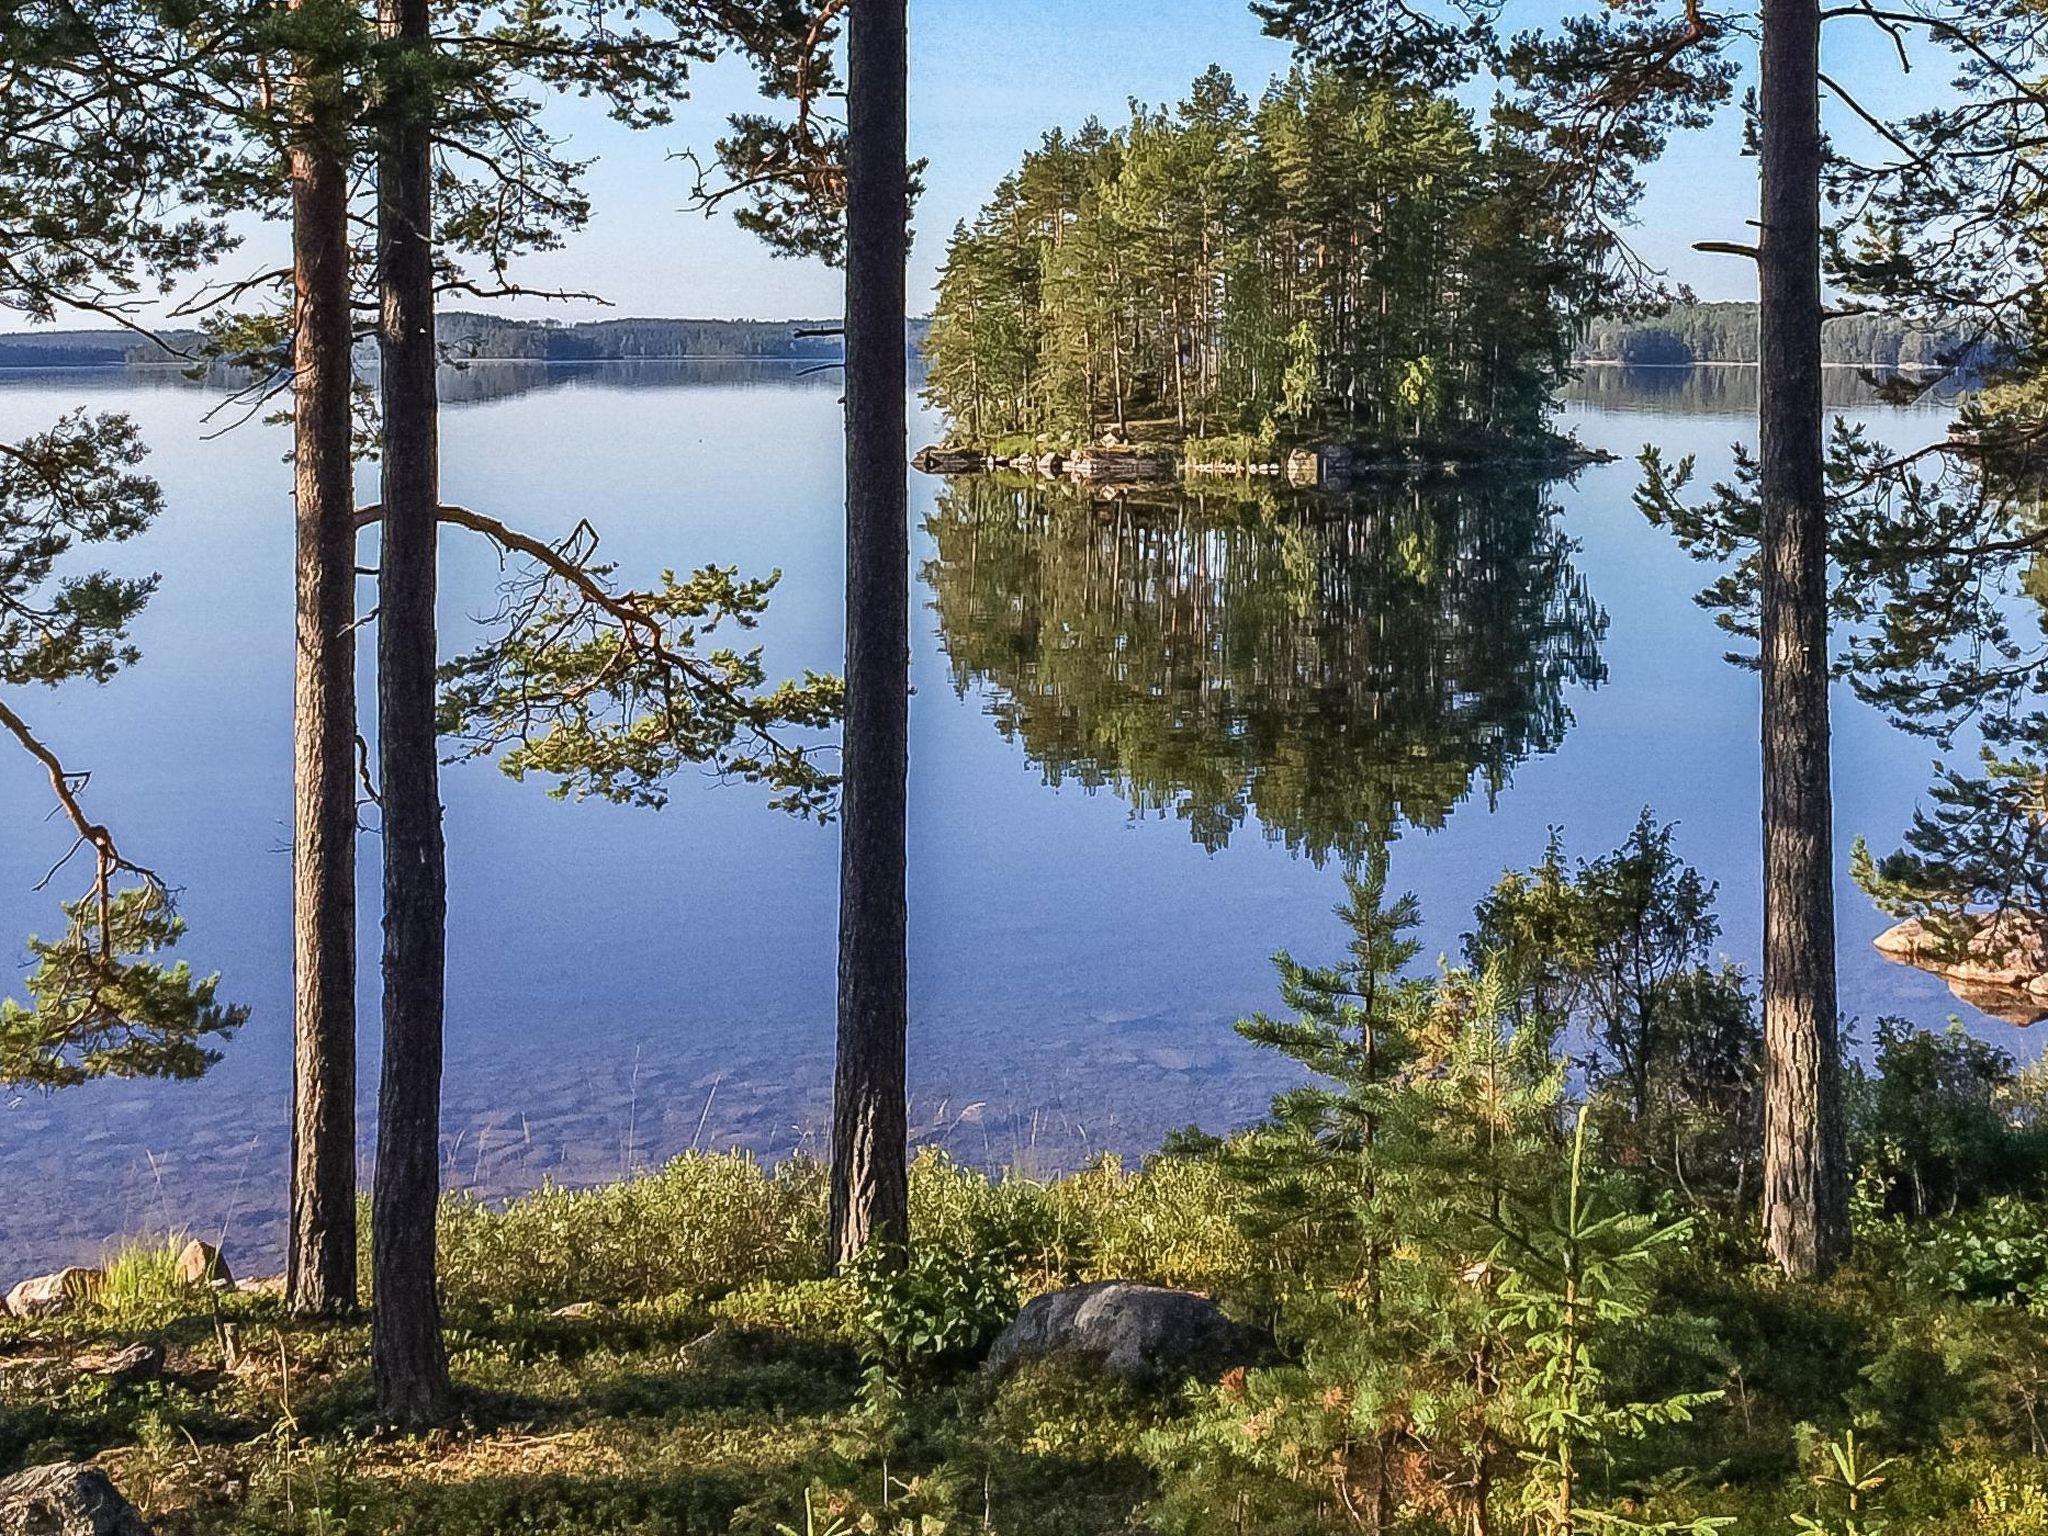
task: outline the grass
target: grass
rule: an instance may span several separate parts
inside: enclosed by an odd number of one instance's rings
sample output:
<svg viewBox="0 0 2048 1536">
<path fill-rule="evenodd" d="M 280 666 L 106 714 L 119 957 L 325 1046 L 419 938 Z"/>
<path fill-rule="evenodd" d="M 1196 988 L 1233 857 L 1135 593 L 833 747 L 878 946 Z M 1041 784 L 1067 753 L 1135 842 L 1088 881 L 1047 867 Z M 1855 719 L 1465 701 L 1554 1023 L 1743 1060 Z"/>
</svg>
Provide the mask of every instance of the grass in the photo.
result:
<svg viewBox="0 0 2048 1536">
<path fill-rule="evenodd" d="M 653 1536 L 999 1532 L 1006 1536 L 1213 1536 L 1351 1528 L 1279 1442 L 1228 1471 L 1192 1452 L 1185 1428 L 1228 1383 L 1149 1392 L 1113 1385 L 1076 1366 L 1038 1365 L 995 1385 L 971 1370 L 913 1374 L 880 1396 L 863 1369 L 864 1301 L 859 1282 L 819 1274 L 824 1184 L 816 1166 L 697 1154 L 637 1178 L 591 1191 L 544 1190 L 497 1208 L 451 1202 L 442 1225 L 448 1337 L 463 1417 L 452 1431 L 415 1439 L 376 1433 L 363 1322 L 300 1324 L 267 1297 L 177 1287 L 172 1239 L 142 1242 L 110 1256 L 108 1282 L 81 1312 L 50 1324 L 0 1321 L 0 1473 L 57 1458 L 97 1457 L 164 1536 L 433 1533 L 437 1536 Z M 1774 1536 L 1826 1511 L 1809 1476 L 1818 1440 L 1860 1420 L 1899 1462 L 1886 1476 L 1885 1536 L 2048 1536 L 2048 1464 L 2035 1454 L 2037 1401 L 2048 1402 L 2048 1322 L 2031 1307 L 1963 1300 L 1990 1271 L 1953 1275 L 1961 1225 L 1868 1233 L 1869 1264 L 1821 1288 L 1792 1288 L 1706 1248 L 1670 1278 L 1670 1312 L 1696 1320 L 1608 1362 L 1619 1389 L 1649 1392 L 1694 1376 L 1729 1384 L 1729 1400 L 1674 1439 L 1651 1435 L 1595 1474 L 1613 1512 L 1656 1523 L 1726 1515 L 1736 1536 Z M 1109 1275 L 1209 1289 L 1256 1316 L 1284 1279 L 1233 1220 L 1231 1187 L 1203 1156 L 1161 1157 L 1136 1170 L 1110 1162 L 1065 1179 L 990 1178 L 927 1153 L 912 1175 L 917 1241 L 965 1254 L 998 1254 L 1023 1293 Z M 164 1380 L 114 1386 L 79 1369 L 140 1335 L 166 1344 Z M 553 1314 L 570 1301 L 602 1303 L 571 1318 Z"/>
<path fill-rule="evenodd" d="M 140 1329 L 183 1314 L 191 1305 L 195 1289 L 178 1278 L 176 1265 L 187 1240 L 182 1232 L 125 1243 L 110 1254 L 102 1265 L 103 1277 L 93 1298 L 96 1309 L 113 1325 Z"/>
</svg>

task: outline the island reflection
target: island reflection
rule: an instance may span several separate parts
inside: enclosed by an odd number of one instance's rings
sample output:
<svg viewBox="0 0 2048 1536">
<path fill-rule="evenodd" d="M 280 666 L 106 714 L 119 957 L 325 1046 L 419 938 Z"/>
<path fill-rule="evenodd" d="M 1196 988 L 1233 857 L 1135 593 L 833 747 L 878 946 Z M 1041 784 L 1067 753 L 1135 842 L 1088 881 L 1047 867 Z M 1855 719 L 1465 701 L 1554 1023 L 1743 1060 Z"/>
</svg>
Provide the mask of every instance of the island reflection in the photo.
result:
<svg viewBox="0 0 2048 1536">
<path fill-rule="evenodd" d="M 1492 800 L 1525 758 L 1557 749 L 1572 722 L 1567 690 L 1600 683 L 1606 617 L 1576 566 L 1549 487 L 1529 480 L 1450 485 L 1387 481 L 1333 496 L 1264 487 L 1104 491 L 1003 475 L 950 480 L 925 527 L 938 553 L 923 569 L 957 691 L 983 688 L 996 726 L 1042 768 L 1047 783 L 1109 787 L 1142 814 L 1177 815 L 1201 845 L 1216 851 L 1251 817 L 1269 838 L 1316 862 L 1355 859 L 1410 827 L 1439 828 L 1478 781 Z"/>
</svg>

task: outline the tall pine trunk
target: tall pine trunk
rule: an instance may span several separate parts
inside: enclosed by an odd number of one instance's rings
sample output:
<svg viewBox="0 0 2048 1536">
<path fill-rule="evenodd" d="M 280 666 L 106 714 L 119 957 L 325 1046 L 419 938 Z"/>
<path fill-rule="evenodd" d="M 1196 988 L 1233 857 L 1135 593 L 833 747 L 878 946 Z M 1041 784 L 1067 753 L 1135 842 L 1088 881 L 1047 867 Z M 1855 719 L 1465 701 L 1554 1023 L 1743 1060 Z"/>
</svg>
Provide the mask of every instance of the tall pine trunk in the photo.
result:
<svg viewBox="0 0 2048 1536">
<path fill-rule="evenodd" d="M 907 1239 L 906 975 L 906 854 L 909 657 L 909 557 L 906 466 L 907 20 L 905 0 L 854 0 L 850 8 L 846 304 L 847 652 L 837 1036 L 829 1225 L 830 1260 L 846 1265 L 872 1243 L 897 1244 Z"/>
<path fill-rule="evenodd" d="M 334 83 L 304 62 L 293 86 L 299 133 L 291 152 L 295 305 L 293 398 L 296 517 L 295 821 L 294 856 L 295 1070 L 287 1288 L 290 1308 L 301 1315 L 351 1311 L 356 1304 L 356 987 L 355 612 L 355 535 L 352 457 L 352 329 L 346 140 Z"/>
<path fill-rule="evenodd" d="M 378 1409 L 385 1421 L 413 1427 L 442 1422 L 450 1415 L 450 1392 L 436 1284 L 440 1087 L 442 1074 L 446 885 L 435 722 L 438 477 L 438 407 L 435 368 L 429 0 L 379 0 L 380 29 L 396 43 L 382 107 L 378 200 L 381 383 L 384 427 L 378 642 L 379 753 L 384 844 L 383 1053 L 373 1211 L 372 1354 Z"/>
<path fill-rule="evenodd" d="M 1845 1132 L 1842 1118 L 1833 913 L 1827 614 L 1827 505 L 1824 480 L 1819 239 L 1822 145 L 1818 118 L 1819 15 L 1816 0 L 1764 0 L 1759 108 L 1761 175 L 1759 428 L 1762 513 L 1762 733 L 1765 940 L 1763 988 L 1766 1036 L 1765 1231 L 1770 1256 L 1790 1275 L 1817 1278 L 1832 1269 L 1848 1248 Z"/>
</svg>

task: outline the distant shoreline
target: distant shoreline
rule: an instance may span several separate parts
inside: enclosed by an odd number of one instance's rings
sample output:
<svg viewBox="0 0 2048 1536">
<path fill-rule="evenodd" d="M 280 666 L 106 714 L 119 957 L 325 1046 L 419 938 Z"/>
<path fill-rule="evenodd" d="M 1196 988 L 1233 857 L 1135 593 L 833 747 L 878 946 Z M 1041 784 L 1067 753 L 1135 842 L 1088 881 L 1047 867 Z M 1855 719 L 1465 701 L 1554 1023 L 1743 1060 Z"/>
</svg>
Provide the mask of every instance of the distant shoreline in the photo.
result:
<svg viewBox="0 0 2048 1536">
<path fill-rule="evenodd" d="M 1720 367 L 1754 369 L 1760 365 L 1756 360 L 1703 359 L 1681 362 L 1636 362 L 1619 358 L 1575 358 L 1572 366 L 1581 367 L 1600 366 L 1626 368 L 1645 371 L 1652 370 L 1680 371 L 1704 367 Z M 1861 371 L 1874 369 L 1903 374 L 1942 373 L 1943 369 L 1936 365 L 1888 363 L 1878 360 L 1862 361 L 1823 361 L 1820 366 L 1824 369 L 1841 369 Z"/>
</svg>

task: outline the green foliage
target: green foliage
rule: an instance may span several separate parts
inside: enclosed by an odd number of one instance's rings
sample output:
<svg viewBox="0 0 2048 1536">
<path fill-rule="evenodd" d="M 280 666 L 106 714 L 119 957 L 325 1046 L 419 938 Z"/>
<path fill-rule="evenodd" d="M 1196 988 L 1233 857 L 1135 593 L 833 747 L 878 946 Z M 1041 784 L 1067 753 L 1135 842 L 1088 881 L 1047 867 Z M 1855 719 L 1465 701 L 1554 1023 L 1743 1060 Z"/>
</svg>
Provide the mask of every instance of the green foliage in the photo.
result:
<svg viewBox="0 0 2048 1536">
<path fill-rule="evenodd" d="M 1979 1210 L 1934 1223 L 1916 1232 L 1902 1255 L 1907 1275 L 1916 1287 L 1978 1303 L 2018 1304 L 2048 1308 L 2048 1228 L 2044 1228 L 2037 1205 L 2007 1195 L 1987 1201 Z"/>
<path fill-rule="evenodd" d="M 1295 70 L 1250 104 L 1226 74 L 1212 68 L 1175 109 L 1134 107 L 1126 125 L 1051 132 L 949 243 L 926 349 L 929 399 L 952 417 L 957 436 L 979 445 L 1018 430 L 1089 440 L 1106 426 L 1161 419 L 1181 438 L 1226 435 L 1511 441 L 1541 440 L 1550 388 L 1563 377 L 1569 328 L 1600 285 L 1567 230 L 1572 216 L 1516 127 L 1498 116 L 1484 132 L 1451 100 L 1367 84 L 1339 71 Z"/>
<path fill-rule="evenodd" d="M 536 772 L 554 778 L 553 793 L 655 806 L 666 804 L 669 782 L 682 768 L 700 764 L 719 777 L 767 784 L 777 807 L 823 819 L 831 805 L 838 778 L 819 765 L 819 747 L 805 736 L 838 720 L 844 699 L 841 681 L 813 673 L 769 687 L 759 648 L 740 651 L 711 642 L 721 628 L 752 629 L 780 575 L 743 581 L 732 568 L 705 567 L 684 581 L 665 571 L 658 590 L 614 592 L 610 568 L 593 563 L 595 536 L 586 525 L 531 574 L 509 584 L 495 640 L 441 667 L 440 730 L 460 741 L 462 758 L 494 756 L 514 779 Z"/>
<path fill-rule="evenodd" d="M 195 978 L 186 962 L 164 965 L 151 958 L 174 945 L 185 930 L 161 887 L 149 882 L 106 897 L 92 896 L 64 907 L 70 923 L 63 937 L 50 941 L 31 937 L 27 945 L 36 965 L 25 978 L 28 1006 L 0 996 L 0 1083 L 56 1088 L 104 1077 L 196 1078 L 219 1057 L 207 1042 L 228 1037 L 247 1020 L 247 1008 L 217 1002 L 218 977 Z"/>
<path fill-rule="evenodd" d="M 1587 1047 L 1593 1112 L 1608 1154 L 1631 1166 L 1657 1170 L 1663 1181 L 1695 1202 L 1738 1207 L 1747 1193 L 1761 1138 L 1761 1033 L 1742 973 L 1708 961 L 1721 929 L 1712 908 L 1716 887 L 1676 855 L 1673 826 L 1660 826 L 1646 809 L 1622 847 L 1570 870 L 1557 833 L 1534 870 L 1507 873 L 1479 905 L 1464 947 L 1471 962 L 1494 967 L 1509 990 L 1519 1020 L 1552 1034 L 1564 1032 Z"/>
<path fill-rule="evenodd" d="M 441 1284 L 450 1301 L 539 1307 L 672 1296 L 710 1299 L 753 1282 L 798 1280 L 813 1273 L 823 1241 L 823 1177 L 816 1165 L 793 1159 L 770 1171 L 741 1153 L 681 1155 L 660 1170 L 585 1191 L 548 1187 L 510 1201 L 499 1211 L 462 1198 L 445 1201 L 439 1223 Z"/>
<path fill-rule="evenodd" d="M 1794 1515 L 1795 1528 L 1803 1536 L 1878 1536 L 1888 1525 L 1878 1512 L 1887 1474 L 1898 1464 L 1891 1458 L 1873 1458 L 1850 1428 L 1840 1440 L 1823 1442 L 1819 1448 L 1819 1465 L 1813 1479 L 1825 1511 L 1818 1516 Z"/>
<path fill-rule="evenodd" d="M 907 1254 L 868 1250 L 850 1273 L 859 1298 L 866 1356 L 897 1379 L 914 1378 L 973 1359 L 1017 1314 L 1018 1296 L 1008 1253 L 1003 1250 L 962 1250 L 926 1243 L 914 1246 Z"/>
<path fill-rule="evenodd" d="M 817 1279 L 753 1281 L 716 1300 L 710 1309 L 713 1316 L 744 1329 L 771 1330 L 821 1342 L 859 1348 L 868 1336 L 863 1316 L 865 1301 L 861 1287 L 848 1275 Z"/>
<path fill-rule="evenodd" d="M 2048 1135 L 2032 1105 L 2014 1101 L 2022 1086 L 2009 1053 L 1971 1036 L 1954 1020 L 1941 1032 L 1924 1031 L 1894 1017 L 1878 1020 L 1874 1073 L 1856 1065 L 1848 1073 L 1852 1155 L 1880 1184 L 1885 1208 L 1918 1217 L 1975 1205 L 1992 1194 L 2038 1191 L 2048 1170 Z"/>
<path fill-rule="evenodd" d="M 83 851 L 94 861 L 91 883 L 83 899 L 64 904 L 65 933 L 54 941 L 31 937 L 26 1004 L 0 995 L 0 1083 L 55 1088 L 107 1076 L 196 1076 L 217 1057 L 204 1042 L 233 1033 L 247 1012 L 215 1002 L 217 978 L 196 979 L 184 963 L 166 966 L 151 958 L 176 944 L 184 930 L 162 879 L 124 856 L 108 828 L 93 821 L 80 798 L 87 775 L 71 770 L 6 697 L 10 690 L 75 682 L 104 683 L 138 659 L 129 628 L 157 586 L 155 577 L 118 577 L 105 571 L 64 574 L 66 561 L 84 546 L 124 542 L 141 534 L 162 511 L 159 487 L 137 470 L 145 451 L 128 417 L 79 410 L 44 432 L 0 448 L 0 728 L 41 766 L 77 840 L 58 868 Z"/>
<path fill-rule="evenodd" d="M 1494 1258 L 1501 1272 L 1495 1295 L 1508 1334 L 1519 1354 L 1520 1379 L 1512 1390 L 1529 1468 L 1522 1505 L 1543 1531 L 1562 1536 L 1617 1521 L 1591 1518 L 1582 1507 L 1584 1463 L 1624 1440 L 1638 1439 L 1654 1427 L 1688 1422 L 1696 1410 L 1721 1398 L 1720 1392 L 1677 1392 L 1649 1401 L 1609 1401 L 1597 1345 L 1613 1332 L 1643 1325 L 1656 1301 L 1656 1271 L 1670 1248 L 1688 1239 L 1691 1221 L 1669 1222 L 1619 1208 L 1603 1197 L 1587 1161 L 1587 1115 L 1581 1109 L 1571 1144 L 1569 1169 L 1547 1212 L 1510 1208 Z M 1732 1522 L 1704 1516 L 1682 1527 L 1704 1535 Z M 1673 1530 L 1621 1521 L 1623 1528 Z"/>
<path fill-rule="evenodd" d="M 172 1233 L 157 1239 L 124 1243 L 102 1263 L 103 1278 L 90 1294 L 91 1309 L 98 1318 L 130 1329 L 158 1325 L 191 1312 L 196 1294 L 205 1294 L 205 1287 L 196 1287 L 178 1278 L 177 1263 L 188 1238 L 182 1233 Z"/>
</svg>

